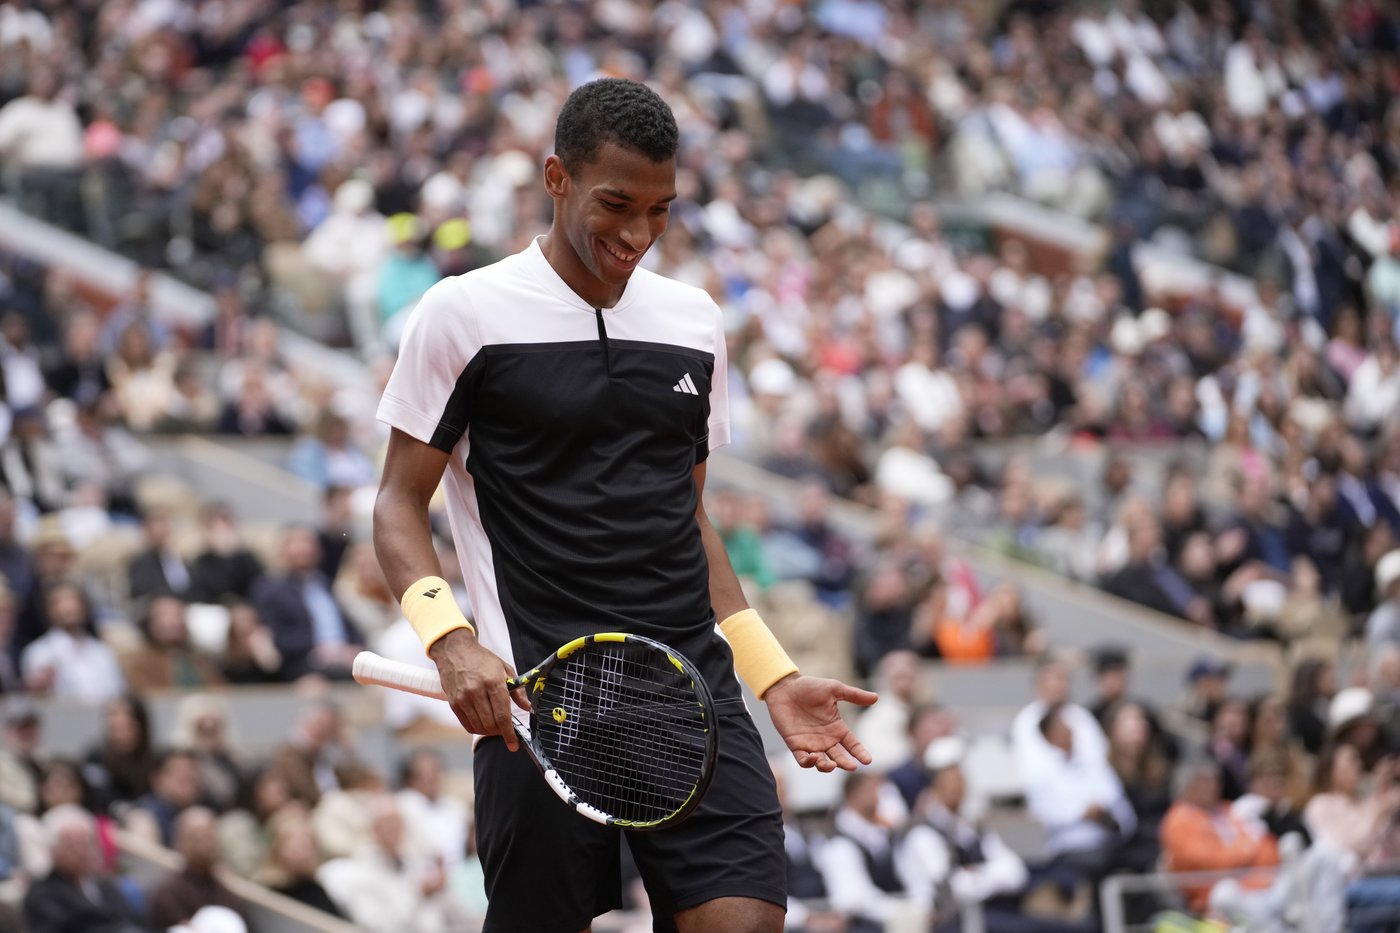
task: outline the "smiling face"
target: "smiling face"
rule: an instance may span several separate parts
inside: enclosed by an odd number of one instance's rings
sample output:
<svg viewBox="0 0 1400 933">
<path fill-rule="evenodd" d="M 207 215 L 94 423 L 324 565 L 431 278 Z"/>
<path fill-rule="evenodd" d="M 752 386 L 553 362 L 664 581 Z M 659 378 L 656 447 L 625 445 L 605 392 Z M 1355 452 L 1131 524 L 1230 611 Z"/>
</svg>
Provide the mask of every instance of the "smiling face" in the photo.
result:
<svg viewBox="0 0 1400 933">
<path fill-rule="evenodd" d="M 552 266 L 577 294 L 596 307 L 615 305 L 641 258 L 667 228 L 670 202 L 676 197 L 676 159 L 657 161 L 612 141 L 603 142 L 595 157 L 569 169 L 558 156 L 550 156 L 545 164 L 545 185 L 555 204 L 554 222 L 543 248 Z"/>
</svg>

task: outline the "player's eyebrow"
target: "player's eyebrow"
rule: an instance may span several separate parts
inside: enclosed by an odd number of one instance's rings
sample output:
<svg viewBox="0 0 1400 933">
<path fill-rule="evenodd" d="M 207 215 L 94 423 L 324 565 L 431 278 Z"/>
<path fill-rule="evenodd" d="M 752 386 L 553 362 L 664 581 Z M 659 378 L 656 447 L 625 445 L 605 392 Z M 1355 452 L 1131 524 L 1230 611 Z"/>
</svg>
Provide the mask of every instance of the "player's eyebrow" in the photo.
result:
<svg viewBox="0 0 1400 933">
<path fill-rule="evenodd" d="M 596 195 L 605 196 L 630 203 L 635 200 L 631 195 L 626 192 L 619 189 L 603 187 L 594 190 Z M 674 193 L 669 196 L 658 201 L 657 203 L 668 203 L 676 199 L 678 194 Z"/>
</svg>

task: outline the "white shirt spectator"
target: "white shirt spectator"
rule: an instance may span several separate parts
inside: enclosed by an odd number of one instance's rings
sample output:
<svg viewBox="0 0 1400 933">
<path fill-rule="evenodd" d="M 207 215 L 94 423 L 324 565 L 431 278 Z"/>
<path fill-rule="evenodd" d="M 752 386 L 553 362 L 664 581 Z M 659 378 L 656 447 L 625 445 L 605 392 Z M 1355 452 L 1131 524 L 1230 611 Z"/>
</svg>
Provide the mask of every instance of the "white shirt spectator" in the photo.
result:
<svg viewBox="0 0 1400 933">
<path fill-rule="evenodd" d="M 1045 756 L 1058 753 L 1045 739 L 1038 726 L 1048 709 L 1044 701 L 1034 700 L 1021 710 L 1013 720 L 1012 739 L 1017 762 L 1023 775 L 1034 780 L 1037 768 L 1043 764 Z M 1061 716 L 1073 732 L 1075 757 L 1107 758 L 1107 740 L 1098 722 L 1088 710 L 1075 704 L 1065 704 L 1061 710 Z"/>
<path fill-rule="evenodd" d="M 83 132 L 81 123 L 73 105 L 60 99 L 46 100 L 32 96 L 25 96 L 11 101 L 0 109 L 0 159 L 31 169 L 71 169 L 80 167 L 83 162 Z"/>
<path fill-rule="evenodd" d="M 50 693 L 55 696 L 75 699 L 93 705 L 101 704 L 123 693 L 125 683 L 114 652 L 102 641 L 87 635 L 76 637 L 62 630 L 51 630 L 24 649 L 21 659 L 22 674 L 26 682 L 52 671 L 53 681 Z"/>
<path fill-rule="evenodd" d="M 470 817 L 466 805 L 457 798 L 442 793 L 433 801 L 417 789 L 405 788 L 395 795 L 410 837 L 428 843 L 433 853 L 441 857 L 444 865 L 450 866 L 464 859 Z"/>
<path fill-rule="evenodd" d="M 1344 405 L 1347 420 L 1356 429 L 1372 429 L 1380 426 L 1387 420 L 1395 420 L 1400 409 L 1400 366 L 1392 365 L 1389 373 L 1384 372 L 1376 354 L 1372 352 L 1361 364 L 1353 375 Z"/>
<path fill-rule="evenodd" d="M 1068 758 L 1046 743 L 1048 749 L 1036 771 L 1023 771 L 1028 806 L 1033 816 L 1050 831 L 1045 853 L 1052 856 L 1062 853 L 1097 850 L 1109 845 L 1117 835 L 1100 822 L 1086 817 L 1087 811 L 1094 806 L 1101 808 L 1114 818 L 1122 835 L 1130 832 L 1136 827 L 1136 816 L 1117 777 L 1104 756 L 1091 757 L 1077 750 Z"/>
<path fill-rule="evenodd" d="M 836 814 L 834 825 L 837 835 L 832 836 L 818 852 L 819 864 L 831 906 L 838 912 L 879 922 L 886 922 L 900 915 L 907 899 L 880 889 L 871 878 L 862 848 L 877 856 L 882 856 L 891 849 L 893 842 L 889 829 L 869 822 L 850 809 L 843 807 Z M 902 871 L 896 860 L 896 870 L 904 881 Z"/>
<path fill-rule="evenodd" d="M 1022 859 L 1004 843 L 996 833 L 977 829 L 972 823 L 936 804 L 926 822 L 915 824 L 906 835 L 898 856 L 901 875 L 907 879 L 910 896 L 925 907 L 932 906 L 942 912 L 986 902 L 990 898 L 1019 891 L 1028 881 L 1028 869 Z M 966 848 L 980 846 L 985 861 L 975 865 L 959 866 L 954 860 L 947 836 L 955 837 Z M 939 889 L 946 884 L 955 904 L 941 904 L 936 902 Z"/>
</svg>

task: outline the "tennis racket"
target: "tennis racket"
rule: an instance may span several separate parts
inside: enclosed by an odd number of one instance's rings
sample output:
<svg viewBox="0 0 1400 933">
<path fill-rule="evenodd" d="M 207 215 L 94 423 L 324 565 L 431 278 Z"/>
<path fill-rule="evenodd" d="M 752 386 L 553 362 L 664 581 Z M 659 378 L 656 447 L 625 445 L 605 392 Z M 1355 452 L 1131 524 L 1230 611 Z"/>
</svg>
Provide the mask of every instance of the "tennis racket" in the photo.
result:
<svg viewBox="0 0 1400 933">
<path fill-rule="evenodd" d="M 633 830 L 653 830 L 677 824 L 696 807 L 708 786 L 716 759 L 717 721 L 710 693 L 694 665 L 679 653 L 652 639 L 624 633 L 598 633 L 570 641 L 532 670 L 506 682 L 509 689 L 527 688 L 531 706 L 528 724 L 511 717 L 523 745 L 554 792 L 580 814 L 598 823 Z M 437 671 L 389 660 L 365 650 L 355 657 L 352 670 L 355 681 L 446 700 Z"/>
</svg>

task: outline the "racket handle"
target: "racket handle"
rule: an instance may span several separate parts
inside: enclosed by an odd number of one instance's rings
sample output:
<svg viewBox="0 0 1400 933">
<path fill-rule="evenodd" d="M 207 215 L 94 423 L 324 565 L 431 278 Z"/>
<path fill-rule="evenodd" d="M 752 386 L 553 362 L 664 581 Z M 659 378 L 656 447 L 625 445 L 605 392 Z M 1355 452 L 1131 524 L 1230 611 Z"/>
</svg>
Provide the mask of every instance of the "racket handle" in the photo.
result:
<svg viewBox="0 0 1400 933">
<path fill-rule="evenodd" d="M 388 659 L 369 651 L 361 651 L 355 656 L 352 666 L 353 679 L 360 684 L 381 686 L 438 700 L 447 700 L 438 675 L 436 671 Z"/>
</svg>

